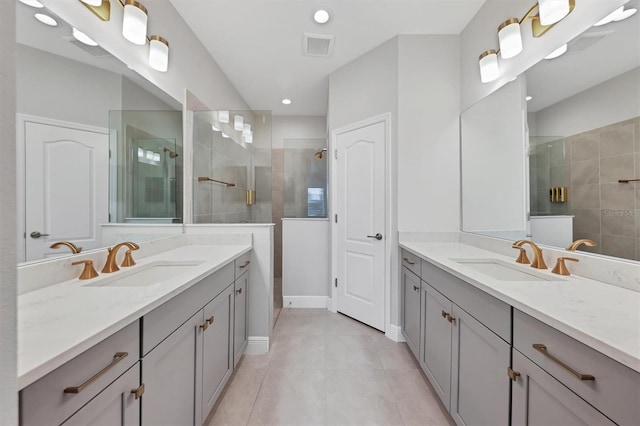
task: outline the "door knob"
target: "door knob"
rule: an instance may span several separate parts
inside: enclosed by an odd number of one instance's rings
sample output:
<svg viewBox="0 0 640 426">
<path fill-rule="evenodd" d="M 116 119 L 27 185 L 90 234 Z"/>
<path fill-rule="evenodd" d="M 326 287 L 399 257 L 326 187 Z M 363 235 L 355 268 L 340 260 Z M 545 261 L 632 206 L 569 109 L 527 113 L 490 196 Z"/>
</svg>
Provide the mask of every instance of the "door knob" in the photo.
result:
<svg viewBox="0 0 640 426">
<path fill-rule="evenodd" d="M 379 233 L 378 233 L 372 236 L 370 235 L 367 236 L 367 238 L 373 238 L 377 240 L 381 240 L 383 238 L 381 234 Z"/>
<path fill-rule="evenodd" d="M 31 239 L 32 238 L 37 239 L 44 236 L 48 236 L 51 234 L 43 234 L 37 231 L 35 231 L 30 234 Z"/>
</svg>

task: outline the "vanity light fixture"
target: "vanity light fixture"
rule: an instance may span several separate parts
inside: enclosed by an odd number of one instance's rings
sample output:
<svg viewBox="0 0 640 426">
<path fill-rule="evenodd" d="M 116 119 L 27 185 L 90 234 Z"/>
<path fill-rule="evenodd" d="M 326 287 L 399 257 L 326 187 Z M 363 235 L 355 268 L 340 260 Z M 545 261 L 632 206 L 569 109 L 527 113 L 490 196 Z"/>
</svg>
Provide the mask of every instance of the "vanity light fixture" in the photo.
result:
<svg viewBox="0 0 640 426">
<path fill-rule="evenodd" d="M 245 143 L 249 143 L 249 144 L 253 143 L 253 132 L 249 132 L 247 135 L 243 135 L 243 136 Z"/>
<path fill-rule="evenodd" d="M 81 0 L 82 2 L 87 4 L 93 6 L 97 7 L 102 5 L 102 0 Z"/>
<path fill-rule="evenodd" d="M 481 82 L 486 83 L 496 80 L 499 76 L 499 67 L 497 55 L 498 51 L 503 60 L 512 58 L 522 52 L 523 48 L 521 25 L 527 20 L 531 20 L 532 32 L 533 37 L 537 38 L 541 37 L 557 23 L 574 10 L 576 0 L 540 0 L 519 20 L 516 18 L 511 18 L 503 22 L 498 28 L 499 50 L 490 49 L 482 53 L 479 58 L 479 62 L 481 77 Z"/>
<path fill-rule="evenodd" d="M 22 3 L 29 6 L 39 9 L 45 7 L 39 1 L 35 0 L 18 0 Z"/>
<path fill-rule="evenodd" d="M 598 22 L 593 25 L 597 27 L 600 26 L 605 25 L 612 22 L 618 22 L 626 19 L 632 16 L 637 12 L 637 8 L 630 8 L 625 10 L 623 5 Z"/>
<path fill-rule="evenodd" d="M 500 48 L 500 54 L 503 59 L 508 59 L 516 56 L 523 50 L 521 30 L 519 20 L 516 18 L 510 18 L 498 27 L 498 36 Z"/>
<path fill-rule="evenodd" d="M 84 33 L 78 30 L 74 27 L 72 27 L 72 34 L 75 39 L 87 45 L 92 46 L 96 46 L 99 44 L 96 42 Z"/>
<path fill-rule="evenodd" d="M 146 34 L 147 30 L 148 13 L 146 8 L 140 3 L 135 0 L 125 0 L 124 7 L 122 33 L 123 37 L 132 43 L 139 45 L 144 45 L 147 40 Z"/>
<path fill-rule="evenodd" d="M 52 17 L 48 15 L 40 13 L 37 13 L 33 15 L 37 20 L 46 25 L 54 27 L 58 25 L 57 21 Z"/>
<path fill-rule="evenodd" d="M 153 35 L 149 37 L 150 46 L 149 49 L 149 65 L 154 69 L 161 72 L 166 72 L 168 69 L 169 42 L 161 36 Z"/>
<path fill-rule="evenodd" d="M 499 76 L 499 68 L 497 54 L 496 50 L 491 49 L 486 51 L 481 54 L 479 58 L 479 62 L 481 78 L 482 83 L 490 82 L 496 80 Z"/>
<path fill-rule="evenodd" d="M 243 127 L 242 134 L 245 138 L 246 137 L 251 134 L 252 134 L 251 125 L 252 124 L 246 123 L 245 123 Z"/>
<path fill-rule="evenodd" d="M 286 105 L 290 105 L 292 103 L 291 99 L 285 98 L 281 100 L 282 104 Z"/>
<path fill-rule="evenodd" d="M 221 123 L 229 123 L 229 111 L 227 110 L 221 110 L 219 111 L 218 112 L 218 118 Z"/>
<path fill-rule="evenodd" d="M 324 24 L 328 22 L 330 18 L 330 15 L 328 11 L 324 9 L 318 9 L 314 12 L 313 17 L 314 21 L 319 24 Z"/>
<path fill-rule="evenodd" d="M 234 130 L 239 131 L 243 131 L 244 127 L 244 119 L 242 115 L 236 114 L 234 117 Z"/>
<path fill-rule="evenodd" d="M 547 60 L 548 60 L 556 58 L 566 53 L 568 49 L 568 44 L 565 43 L 565 44 L 561 46 L 557 49 L 552 52 L 548 55 L 543 58 Z"/>
</svg>

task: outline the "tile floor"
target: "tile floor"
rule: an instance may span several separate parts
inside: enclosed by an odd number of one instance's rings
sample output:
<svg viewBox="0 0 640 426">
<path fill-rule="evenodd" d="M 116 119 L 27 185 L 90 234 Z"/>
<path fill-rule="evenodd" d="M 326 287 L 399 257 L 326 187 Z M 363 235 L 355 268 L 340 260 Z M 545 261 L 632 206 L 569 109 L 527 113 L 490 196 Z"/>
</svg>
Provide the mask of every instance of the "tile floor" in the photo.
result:
<svg viewBox="0 0 640 426">
<path fill-rule="evenodd" d="M 209 418 L 210 425 L 453 425 L 453 421 L 445 412 L 405 343 L 394 343 L 381 333 L 345 316 L 318 309 L 296 309 L 284 308 L 274 330 L 274 341 L 269 354 L 244 356 Z"/>
</svg>

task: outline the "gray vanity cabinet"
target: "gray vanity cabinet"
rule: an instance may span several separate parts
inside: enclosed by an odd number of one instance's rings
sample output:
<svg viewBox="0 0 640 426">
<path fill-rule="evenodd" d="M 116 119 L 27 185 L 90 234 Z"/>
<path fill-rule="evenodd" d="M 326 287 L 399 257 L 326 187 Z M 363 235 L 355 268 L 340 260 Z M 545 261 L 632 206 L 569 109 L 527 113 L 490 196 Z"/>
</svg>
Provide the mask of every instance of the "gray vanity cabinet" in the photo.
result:
<svg viewBox="0 0 640 426">
<path fill-rule="evenodd" d="M 446 314 L 451 313 L 452 307 L 451 301 L 423 281 L 422 290 L 422 324 L 423 336 L 420 364 L 441 400 L 448 409 L 450 405 L 451 371 L 451 342 L 452 336 L 451 325 Z"/>
<path fill-rule="evenodd" d="M 513 354 L 513 370 L 519 373 L 512 386 L 512 426 L 527 425 L 531 426 L 564 425 L 616 425 L 613 422 L 519 352 L 514 349 Z"/>
<path fill-rule="evenodd" d="M 200 310 L 144 357 L 142 361 L 142 381 L 145 385 L 145 393 L 142 400 L 141 424 L 152 426 L 171 425 L 198 426 L 202 425 L 202 342 L 204 319 L 204 311 Z"/>
<path fill-rule="evenodd" d="M 234 285 L 229 287 L 204 307 L 204 319 L 208 326 L 203 333 L 202 368 L 202 420 L 206 418 L 211 411 L 217 399 L 231 375 L 234 367 L 233 360 L 234 355 L 233 348 L 234 312 Z"/>
<path fill-rule="evenodd" d="M 140 407 L 139 398 L 132 391 L 139 388 L 139 384 L 140 372 L 139 363 L 137 363 L 111 384 L 71 417 L 62 424 L 66 426 L 118 425 L 127 426 L 138 426 L 140 423 Z"/>
<path fill-rule="evenodd" d="M 235 281 L 234 290 L 235 290 L 234 303 L 234 368 L 241 358 L 248 344 L 248 307 L 249 275 L 249 269 L 245 266 L 242 273 Z"/>
<path fill-rule="evenodd" d="M 402 270 L 402 316 L 401 321 L 402 331 L 408 346 L 418 360 L 419 359 L 420 337 L 420 301 L 421 297 L 420 286 L 420 278 L 403 265 Z"/>
<path fill-rule="evenodd" d="M 507 376 L 507 368 L 510 364 L 511 346 L 463 310 L 454 304 L 451 311 L 453 336 L 452 341 L 451 401 L 450 413 L 458 425 L 509 425 L 509 380 Z"/>
</svg>

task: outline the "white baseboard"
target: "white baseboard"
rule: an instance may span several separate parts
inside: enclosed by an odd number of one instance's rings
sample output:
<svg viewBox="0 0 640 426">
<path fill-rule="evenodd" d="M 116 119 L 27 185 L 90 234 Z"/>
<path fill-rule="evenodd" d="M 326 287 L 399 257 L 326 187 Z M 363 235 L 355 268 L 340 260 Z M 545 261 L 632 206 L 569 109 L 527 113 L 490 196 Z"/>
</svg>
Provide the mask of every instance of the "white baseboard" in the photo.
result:
<svg viewBox="0 0 640 426">
<path fill-rule="evenodd" d="M 406 341 L 402 333 L 401 327 L 396 325 L 390 324 L 389 323 L 387 331 L 385 332 L 385 336 L 390 339 L 396 342 L 404 342 Z"/>
<path fill-rule="evenodd" d="M 327 296 L 283 296 L 283 308 L 328 308 L 330 305 L 330 301 L 331 299 Z"/>
<path fill-rule="evenodd" d="M 269 352 L 269 338 L 264 336 L 248 336 L 248 343 L 246 349 L 244 353 L 253 355 L 258 354 L 265 354 Z"/>
</svg>

